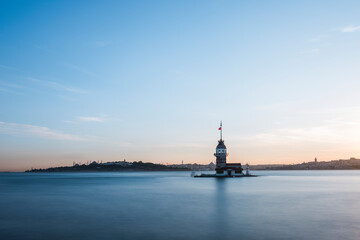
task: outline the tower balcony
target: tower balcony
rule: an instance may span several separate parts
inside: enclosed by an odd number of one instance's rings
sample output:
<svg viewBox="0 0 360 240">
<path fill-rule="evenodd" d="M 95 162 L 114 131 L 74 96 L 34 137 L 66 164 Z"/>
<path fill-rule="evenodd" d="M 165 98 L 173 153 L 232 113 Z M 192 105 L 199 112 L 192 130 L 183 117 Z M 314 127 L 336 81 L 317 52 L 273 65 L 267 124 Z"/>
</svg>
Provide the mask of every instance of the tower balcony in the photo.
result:
<svg viewBox="0 0 360 240">
<path fill-rule="evenodd" d="M 230 153 L 214 153 L 214 156 L 218 157 L 225 156 L 227 157 L 229 154 Z"/>
</svg>

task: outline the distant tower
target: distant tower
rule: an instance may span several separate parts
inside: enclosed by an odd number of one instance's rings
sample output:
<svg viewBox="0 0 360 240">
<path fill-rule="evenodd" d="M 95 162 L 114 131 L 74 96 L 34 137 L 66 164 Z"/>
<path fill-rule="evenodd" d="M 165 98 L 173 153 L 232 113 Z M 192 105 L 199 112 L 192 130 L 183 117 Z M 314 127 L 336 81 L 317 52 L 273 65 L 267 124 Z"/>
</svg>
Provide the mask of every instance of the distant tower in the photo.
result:
<svg viewBox="0 0 360 240">
<path fill-rule="evenodd" d="M 222 171 L 220 171 L 220 169 L 226 167 L 226 158 L 228 154 L 227 155 L 226 147 L 223 140 L 222 139 L 222 122 L 220 122 L 220 128 L 219 126 L 220 134 L 220 139 L 216 148 L 216 151 L 214 155 L 216 158 L 216 169 L 217 173 L 222 173 Z"/>
<path fill-rule="evenodd" d="M 314 160 L 315 164 L 317 163 L 317 159 L 316 156 Z"/>
<path fill-rule="evenodd" d="M 244 175 L 250 175 L 248 162 L 246 165 L 246 174 Z"/>
</svg>

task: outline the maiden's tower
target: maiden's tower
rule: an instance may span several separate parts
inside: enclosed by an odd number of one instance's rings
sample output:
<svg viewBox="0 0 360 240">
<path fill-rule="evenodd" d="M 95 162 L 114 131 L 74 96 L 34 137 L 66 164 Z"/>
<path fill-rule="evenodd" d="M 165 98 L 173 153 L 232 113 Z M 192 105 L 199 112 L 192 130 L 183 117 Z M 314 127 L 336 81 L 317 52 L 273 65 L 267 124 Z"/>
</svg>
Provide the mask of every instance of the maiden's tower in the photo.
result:
<svg viewBox="0 0 360 240">
<path fill-rule="evenodd" d="M 246 173 L 247 174 L 243 174 L 243 169 L 241 163 L 228 163 L 227 164 L 226 159 L 228 155 L 227 149 L 225 145 L 224 141 L 222 138 L 222 122 L 220 122 L 220 128 L 219 126 L 220 136 L 220 140 L 218 140 L 218 144 L 216 148 L 216 153 L 215 151 L 214 155 L 216 158 L 216 170 L 215 168 L 216 173 L 214 174 L 207 174 L 195 175 L 195 177 L 238 177 L 255 176 L 249 174 L 248 164 L 247 166 Z"/>
<path fill-rule="evenodd" d="M 216 151 L 214 155 L 216 158 L 216 176 L 243 176 L 243 172 L 242 174 L 243 169 L 241 163 L 227 163 L 226 160 L 227 155 L 228 157 L 227 149 L 225 145 L 224 141 L 222 138 L 222 122 L 220 122 L 220 128 L 219 126 L 220 134 L 220 139 L 216 148 Z"/>
</svg>

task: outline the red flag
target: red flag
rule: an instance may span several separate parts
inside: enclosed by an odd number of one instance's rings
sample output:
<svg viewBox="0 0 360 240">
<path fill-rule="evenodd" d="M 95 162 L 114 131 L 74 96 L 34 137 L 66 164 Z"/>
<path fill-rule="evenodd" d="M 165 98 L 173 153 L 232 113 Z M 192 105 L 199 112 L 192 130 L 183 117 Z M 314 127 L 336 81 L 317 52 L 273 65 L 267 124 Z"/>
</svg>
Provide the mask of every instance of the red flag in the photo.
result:
<svg viewBox="0 0 360 240">
<path fill-rule="evenodd" d="M 218 130 L 221 130 L 221 128 L 220 126 Z"/>
</svg>

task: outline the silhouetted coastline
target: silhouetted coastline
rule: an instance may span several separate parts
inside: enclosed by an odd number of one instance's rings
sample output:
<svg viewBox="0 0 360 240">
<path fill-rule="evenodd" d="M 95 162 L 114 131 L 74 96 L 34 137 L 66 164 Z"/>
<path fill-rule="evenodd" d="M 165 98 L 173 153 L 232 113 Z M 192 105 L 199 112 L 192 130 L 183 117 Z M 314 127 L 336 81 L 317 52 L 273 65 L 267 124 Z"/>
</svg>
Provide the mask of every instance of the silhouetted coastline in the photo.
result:
<svg viewBox="0 0 360 240">
<path fill-rule="evenodd" d="M 186 167 L 177 167 L 169 166 L 161 164 L 156 164 L 147 162 L 145 163 L 141 161 L 136 162 L 115 162 L 99 163 L 95 161 L 89 164 L 75 164 L 72 166 L 53 167 L 44 169 L 34 169 L 24 171 L 26 172 L 102 172 L 125 171 L 182 171 L 190 171 L 190 169 Z"/>
<path fill-rule="evenodd" d="M 256 165 L 252 165 L 249 167 L 253 170 L 359 170 L 360 168 L 360 159 L 352 158 L 344 160 L 344 159 L 335 160 L 329 161 L 318 161 L 315 157 L 315 160 L 311 162 L 306 162 L 298 164 L 288 164 L 284 165 L 280 164 L 270 164 Z"/>
<path fill-rule="evenodd" d="M 50 167 L 52 168 L 26 170 L 25 172 L 107 172 L 118 171 L 122 172 L 141 171 L 214 171 L 215 167 L 214 163 L 206 164 L 172 164 L 170 165 L 158 164 L 147 162 L 145 163 L 141 161 L 136 162 L 125 162 L 127 161 L 99 163 L 94 161 L 94 162 L 87 164 L 75 164 L 72 166 Z M 341 159 L 339 160 L 313 162 L 306 162 L 298 164 L 272 164 L 250 165 L 250 170 L 323 170 L 360 170 L 360 159 L 352 158 L 345 160 Z"/>
</svg>

